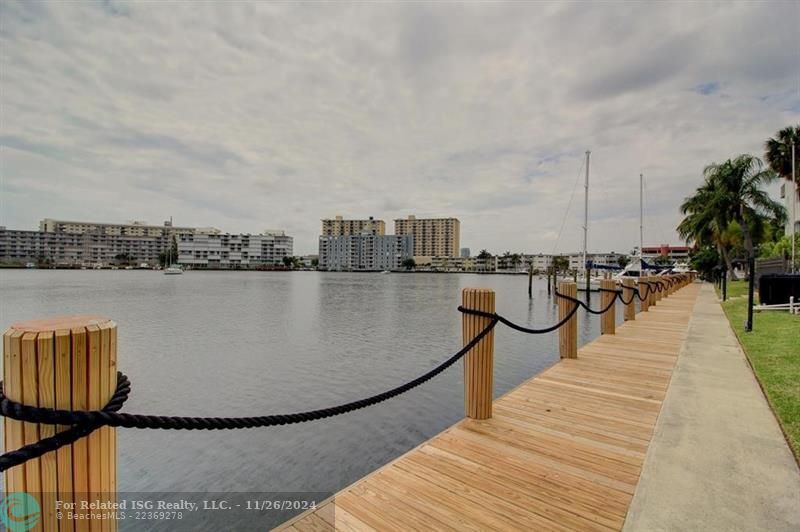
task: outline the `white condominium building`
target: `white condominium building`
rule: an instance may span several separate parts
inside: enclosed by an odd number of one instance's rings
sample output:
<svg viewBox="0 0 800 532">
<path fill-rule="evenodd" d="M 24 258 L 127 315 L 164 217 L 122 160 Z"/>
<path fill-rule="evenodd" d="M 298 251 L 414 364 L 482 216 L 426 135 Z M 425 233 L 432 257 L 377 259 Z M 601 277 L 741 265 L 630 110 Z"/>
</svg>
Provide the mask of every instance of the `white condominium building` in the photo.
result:
<svg viewBox="0 0 800 532">
<path fill-rule="evenodd" d="M 333 271 L 373 271 L 396 270 L 401 269 L 403 260 L 413 257 L 413 237 L 397 235 L 379 235 L 359 234 L 361 235 L 319 236 L 319 269 Z"/>
<path fill-rule="evenodd" d="M 178 263 L 193 268 L 226 269 L 254 269 L 275 267 L 283 265 L 283 258 L 293 254 L 293 238 L 282 231 L 267 231 L 261 234 L 202 233 L 182 234 L 178 237 Z"/>
<path fill-rule="evenodd" d="M 54 220 L 56 219 L 42 219 L 39 224 L 40 231 L 50 233 L 83 234 L 90 234 L 114 236 L 141 237 L 159 237 L 185 233 L 194 233 L 200 229 L 189 227 L 174 227 L 171 221 L 165 221 L 163 225 L 150 225 L 145 222 L 137 221 L 122 224 L 112 223 Z M 206 228 L 204 232 L 219 232 L 213 228 Z"/>
</svg>

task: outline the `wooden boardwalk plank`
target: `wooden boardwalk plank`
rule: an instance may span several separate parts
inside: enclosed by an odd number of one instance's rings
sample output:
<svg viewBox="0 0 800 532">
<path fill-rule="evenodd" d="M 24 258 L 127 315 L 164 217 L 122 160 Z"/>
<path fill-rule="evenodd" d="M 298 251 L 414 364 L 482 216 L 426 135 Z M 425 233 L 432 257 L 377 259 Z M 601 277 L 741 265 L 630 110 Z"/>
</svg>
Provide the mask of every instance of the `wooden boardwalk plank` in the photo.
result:
<svg viewBox="0 0 800 532">
<path fill-rule="evenodd" d="M 689 285 L 617 328 L 615 335 L 602 336 L 578 350 L 578 359 L 565 359 L 494 401 L 492 419 L 462 421 L 342 491 L 321 506 L 282 525 L 283 530 L 621 530 L 678 355 L 684 341 L 699 286 Z"/>
</svg>

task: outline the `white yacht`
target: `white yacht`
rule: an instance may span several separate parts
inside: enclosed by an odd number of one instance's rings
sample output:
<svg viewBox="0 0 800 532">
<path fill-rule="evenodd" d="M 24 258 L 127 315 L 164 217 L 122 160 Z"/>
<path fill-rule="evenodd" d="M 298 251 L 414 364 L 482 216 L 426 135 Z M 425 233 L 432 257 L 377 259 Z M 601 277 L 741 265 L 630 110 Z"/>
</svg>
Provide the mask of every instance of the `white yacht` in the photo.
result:
<svg viewBox="0 0 800 532">
<path fill-rule="evenodd" d="M 676 263 L 672 268 L 673 273 L 687 273 L 692 271 L 691 267 L 685 262 L 678 262 L 680 263 Z"/>
</svg>

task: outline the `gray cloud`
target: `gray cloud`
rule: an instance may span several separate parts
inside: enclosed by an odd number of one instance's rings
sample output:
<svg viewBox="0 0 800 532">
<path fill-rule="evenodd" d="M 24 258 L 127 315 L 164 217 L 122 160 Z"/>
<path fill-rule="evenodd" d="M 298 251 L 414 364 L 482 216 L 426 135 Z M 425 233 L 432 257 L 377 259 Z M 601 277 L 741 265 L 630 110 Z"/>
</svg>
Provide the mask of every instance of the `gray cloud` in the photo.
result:
<svg viewBox="0 0 800 532">
<path fill-rule="evenodd" d="M 591 244 L 594 249 L 628 250 L 638 239 L 638 173 L 644 171 L 648 181 L 647 239 L 676 241 L 677 203 L 698 185 L 703 166 L 741 152 L 760 153 L 765 138 L 800 117 L 800 73 L 795 23 L 800 16 L 798 3 L 587 4 L 579 3 L 350 4 L 58 2 L 13 2 L 0 2 L 0 225 L 32 229 L 41 217 L 160 221 L 172 215 L 176 222 L 250 233 L 279 226 L 295 232 L 297 252 L 314 251 L 320 218 L 334 215 L 379 217 L 388 221 L 408 214 L 461 217 L 463 245 L 478 249 L 548 251 L 580 247 L 580 184 L 575 188 L 585 149 L 592 149 Z M 569 204 L 562 236 L 555 241 Z"/>
</svg>

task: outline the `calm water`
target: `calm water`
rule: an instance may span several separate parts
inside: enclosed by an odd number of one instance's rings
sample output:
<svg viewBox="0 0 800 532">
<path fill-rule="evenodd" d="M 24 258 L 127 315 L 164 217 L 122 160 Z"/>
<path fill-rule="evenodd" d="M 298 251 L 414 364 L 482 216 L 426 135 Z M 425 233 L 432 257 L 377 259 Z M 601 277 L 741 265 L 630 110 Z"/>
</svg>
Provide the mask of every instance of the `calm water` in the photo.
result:
<svg viewBox="0 0 800 532">
<path fill-rule="evenodd" d="M 133 381 L 133 393 L 123 410 L 140 413 L 203 416 L 257 415 L 311 409 L 348 401 L 385 390 L 421 374 L 458 350 L 461 344 L 461 315 L 456 311 L 462 286 L 483 286 L 495 289 L 498 312 L 520 323 L 541 327 L 556 322 L 556 308 L 547 297 L 545 281 L 536 281 L 533 301 L 527 298 L 527 276 L 432 274 L 357 274 L 302 272 L 189 272 L 179 277 L 148 271 L 80 271 L 0 270 L 0 324 L 4 328 L 16 321 L 63 314 L 103 314 L 119 323 L 118 365 Z M 460 363 L 425 385 L 387 403 L 331 419 L 295 426 L 223 432 L 119 431 L 119 491 L 215 491 L 219 492 L 336 491 L 459 420 L 463 414 L 463 377 Z M 557 334 L 530 336 L 498 326 L 496 336 L 495 395 L 502 394 L 557 361 Z M 599 333 L 599 318 L 579 311 L 580 343 L 593 339 Z M 593 296 L 593 307 L 599 306 L 599 296 Z"/>
</svg>

